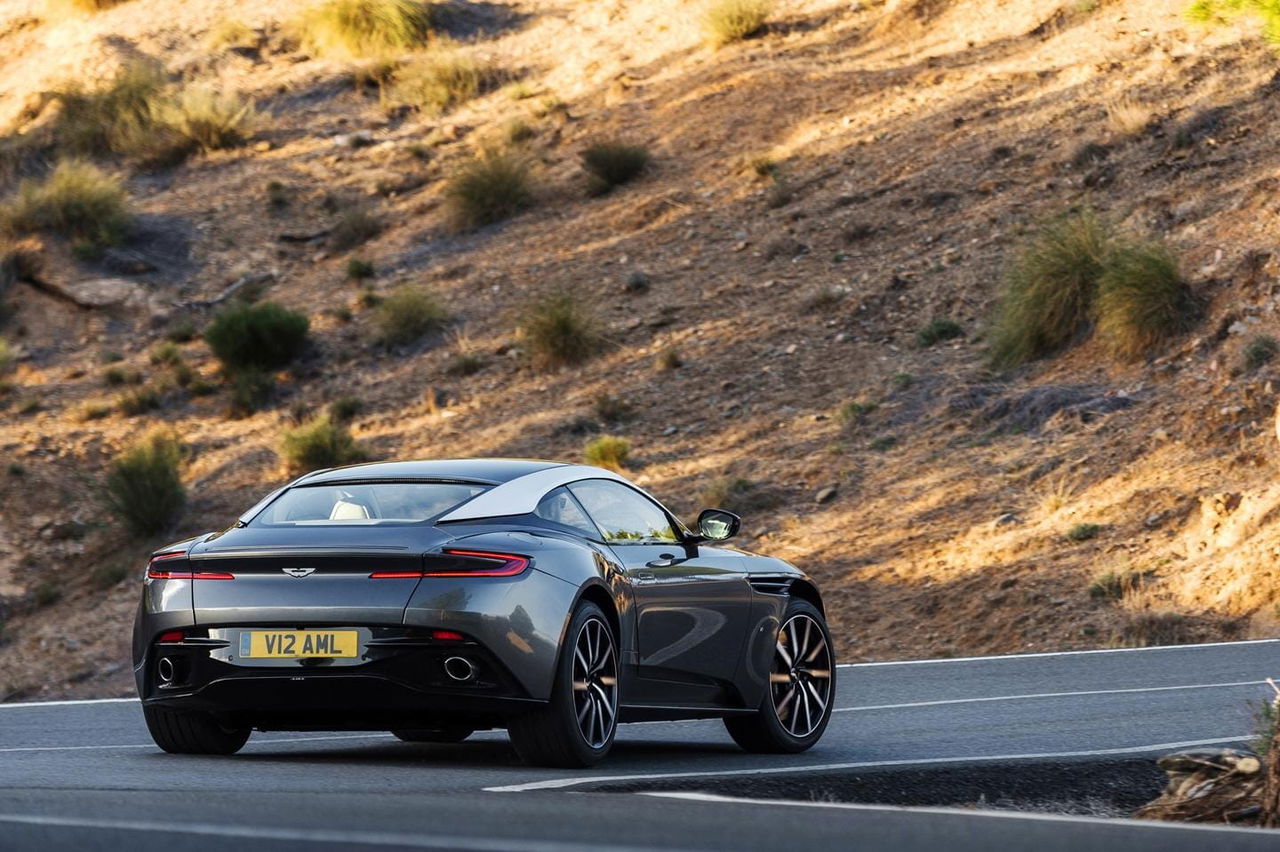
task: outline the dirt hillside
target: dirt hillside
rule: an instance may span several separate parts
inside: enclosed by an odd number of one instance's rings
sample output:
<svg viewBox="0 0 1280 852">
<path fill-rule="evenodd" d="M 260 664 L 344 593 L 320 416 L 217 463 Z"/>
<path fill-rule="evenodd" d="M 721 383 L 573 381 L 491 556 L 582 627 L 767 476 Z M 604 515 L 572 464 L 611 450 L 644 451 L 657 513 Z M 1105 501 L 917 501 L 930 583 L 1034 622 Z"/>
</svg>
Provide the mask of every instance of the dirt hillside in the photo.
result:
<svg viewBox="0 0 1280 852">
<path fill-rule="evenodd" d="M 677 0 L 445 2 L 444 31 L 511 80 L 441 115 L 394 108 L 345 61 L 307 57 L 287 32 L 295 2 L 132 0 L 91 15 L 36 0 L 0 4 L 0 128 L 16 141 L 51 119 L 43 92 L 72 76 L 103 81 L 133 57 L 160 59 L 173 79 L 249 93 L 265 117 L 249 144 L 152 171 L 113 161 L 140 215 L 137 235 L 108 257 L 81 261 L 56 238 L 41 238 L 43 276 L 61 287 L 111 277 L 128 283 L 107 307 L 82 308 L 21 281 L 0 296 L 12 307 L 0 330 L 17 355 L 0 406 L 0 700 L 128 693 L 127 637 L 145 553 L 158 542 L 130 539 L 103 510 L 99 487 L 107 462 L 155 423 L 182 435 L 189 504 L 171 539 L 223 526 L 287 475 L 278 453 L 282 430 L 344 395 L 362 400 L 352 431 L 376 459 L 489 455 L 581 460 L 586 439 L 618 433 L 633 443 L 627 470 L 640 483 L 691 516 L 723 476 L 751 482 L 742 546 L 790 559 L 821 580 L 844 661 L 1012 652 L 1280 635 L 1274 364 L 1244 370 L 1242 349 L 1257 334 L 1280 334 L 1276 311 L 1280 61 L 1249 22 L 1203 30 L 1186 22 L 1181 4 L 1164 0 L 891 0 L 886 4 L 825 0 L 779 2 L 762 34 L 715 50 L 704 43 L 695 5 Z M 1008 258 L 1037 220 L 1085 204 L 1127 231 L 1164 237 L 1205 308 L 1197 327 L 1142 362 L 1118 364 L 1090 340 L 1015 371 L 992 370 L 985 340 Z M 148 355 L 177 324 L 206 325 L 226 287 L 249 278 L 267 299 L 307 313 L 313 343 L 260 412 L 233 420 L 216 361 L 200 338 L 180 344 L 182 356 L 215 393 L 164 392 L 161 408 L 134 416 L 85 410 L 119 392 L 102 381 L 106 363 L 150 377 L 164 371 Z M 460 234 L 446 222 L 444 179 L 477 150 L 506 135 L 514 118 L 531 128 L 536 204 L 508 221 Z M 574 291 L 602 320 L 610 346 L 579 367 L 534 370 L 516 330 L 520 309 L 537 293 Z M 447 331 L 398 348 L 378 342 L 374 312 L 345 271 L 353 256 L 373 263 L 375 296 L 412 283 L 438 293 L 453 316 Z M 647 147 L 653 159 L 640 179 L 602 197 L 590 196 L 578 156 L 589 143 L 612 138 Z M 379 218 L 382 231 L 356 249 L 336 250 L 325 234 L 355 204 Z M 208 33 L 231 19 L 254 31 L 248 46 L 212 48 Z M 921 346 L 916 333 L 940 317 L 959 324 L 961 337 Z M 631 416 L 608 422 L 596 400 L 606 394 L 627 401 Z M 1106 571 L 1127 579 L 1117 598 L 1089 588 Z M 459 352 L 477 355 L 478 372 L 459 375 Z M 27 173 L 17 169 L 0 188 L 8 196 Z M 655 366 L 672 349 L 681 366 Z"/>
</svg>

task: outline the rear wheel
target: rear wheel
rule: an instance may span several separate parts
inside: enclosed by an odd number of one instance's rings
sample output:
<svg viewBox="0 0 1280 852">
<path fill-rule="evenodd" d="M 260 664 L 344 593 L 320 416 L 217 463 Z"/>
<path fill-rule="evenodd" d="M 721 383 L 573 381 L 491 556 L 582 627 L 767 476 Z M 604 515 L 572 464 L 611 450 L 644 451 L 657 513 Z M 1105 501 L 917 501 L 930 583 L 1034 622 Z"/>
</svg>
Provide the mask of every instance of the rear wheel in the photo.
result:
<svg viewBox="0 0 1280 852">
<path fill-rule="evenodd" d="M 250 735 L 250 728 L 231 728 L 221 725 L 211 714 L 192 711 L 178 711 L 144 705 L 144 717 L 149 731 L 155 743 L 166 752 L 178 754 L 225 755 L 234 754 L 244 746 Z"/>
<path fill-rule="evenodd" d="M 605 757 L 611 748 L 616 730 L 618 699 L 618 656 L 616 642 L 609 622 L 597 604 L 583 601 L 576 610 L 567 633 L 568 644 L 561 650 L 549 703 L 537 711 L 512 719 L 507 730 L 517 753 L 529 764 L 563 767 L 583 767 L 593 765 Z"/>
<path fill-rule="evenodd" d="M 820 739 L 829 721 L 834 702 L 836 673 L 831 638 L 821 613 L 807 601 L 796 599 L 789 604 L 777 637 L 768 688 L 757 712 L 751 715 L 726 718 L 725 725 L 733 739 L 746 751 L 766 753 L 797 753 L 808 749 Z"/>
<path fill-rule="evenodd" d="M 409 729 L 395 729 L 390 732 L 401 741 L 412 743 L 456 743 L 461 742 L 474 733 L 474 729 L 455 726 L 444 726 L 437 728 Z"/>
</svg>

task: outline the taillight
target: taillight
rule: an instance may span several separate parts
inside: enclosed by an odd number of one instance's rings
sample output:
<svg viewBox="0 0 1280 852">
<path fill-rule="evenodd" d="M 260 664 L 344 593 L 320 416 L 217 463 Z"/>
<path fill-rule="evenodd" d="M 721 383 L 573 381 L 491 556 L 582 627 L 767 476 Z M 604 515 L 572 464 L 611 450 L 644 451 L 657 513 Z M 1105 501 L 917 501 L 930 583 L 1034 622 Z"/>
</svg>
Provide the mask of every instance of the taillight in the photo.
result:
<svg viewBox="0 0 1280 852">
<path fill-rule="evenodd" d="M 160 635 L 158 641 L 162 643 L 167 643 L 182 642 L 184 638 L 184 634 L 183 631 L 168 631 Z"/>
<path fill-rule="evenodd" d="M 463 641 L 465 637 L 462 634 L 455 631 L 438 629 L 431 632 L 431 638 L 438 641 Z"/>
<path fill-rule="evenodd" d="M 512 554 L 454 549 L 445 549 L 443 553 L 449 556 L 462 557 L 455 566 L 445 569 L 427 569 L 416 571 L 374 572 L 369 576 L 374 579 L 398 579 L 436 577 L 510 577 L 522 574 L 531 564 L 530 558 L 524 556 Z"/>
<path fill-rule="evenodd" d="M 186 556 L 185 552 L 162 554 L 152 557 L 148 565 L 147 578 L 152 579 L 219 580 L 232 580 L 236 577 L 232 573 L 183 570 L 168 570 L 156 567 L 156 563 L 175 559 Z"/>
</svg>

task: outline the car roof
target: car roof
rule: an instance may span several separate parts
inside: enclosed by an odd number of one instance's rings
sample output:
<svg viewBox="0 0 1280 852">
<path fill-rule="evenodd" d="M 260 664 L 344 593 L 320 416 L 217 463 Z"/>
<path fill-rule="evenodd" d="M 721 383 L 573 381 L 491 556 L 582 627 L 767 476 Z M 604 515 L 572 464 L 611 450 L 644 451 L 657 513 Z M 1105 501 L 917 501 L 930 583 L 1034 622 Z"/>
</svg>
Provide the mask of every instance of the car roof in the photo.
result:
<svg viewBox="0 0 1280 852">
<path fill-rule="evenodd" d="M 363 480 L 448 479 L 466 480 L 499 485 L 540 471 L 569 466 L 562 463 L 543 460 L 492 458 L 458 459 L 397 461 L 361 464 L 323 470 L 307 475 L 295 481 L 293 485 L 309 485 L 332 482 Z"/>
</svg>

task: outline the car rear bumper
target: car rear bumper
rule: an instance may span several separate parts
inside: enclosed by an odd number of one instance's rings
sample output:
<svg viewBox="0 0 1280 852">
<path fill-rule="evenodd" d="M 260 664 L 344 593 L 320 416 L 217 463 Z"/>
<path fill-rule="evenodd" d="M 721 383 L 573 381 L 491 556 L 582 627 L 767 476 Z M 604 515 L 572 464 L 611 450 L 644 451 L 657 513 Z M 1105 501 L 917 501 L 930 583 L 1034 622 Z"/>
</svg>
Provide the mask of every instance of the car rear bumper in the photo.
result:
<svg viewBox="0 0 1280 852">
<path fill-rule="evenodd" d="M 139 677 L 144 704 L 210 712 L 230 724 L 245 725 L 264 730 L 385 730 L 396 727 L 423 727 L 463 723 L 472 728 L 501 726 L 512 715 L 540 705 L 494 654 L 476 641 L 436 642 L 408 631 L 380 629 L 375 633 L 390 644 L 367 646 L 360 660 L 323 663 L 290 661 L 294 665 L 250 665 L 228 662 L 227 646 L 213 647 L 209 638 L 155 644 Z M 451 657 L 465 658 L 474 668 L 474 675 L 462 682 L 449 675 L 444 664 Z M 168 660 L 175 675 L 168 683 L 162 683 L 157 671 L 161 660 Z M 388 641 L 389 633 L 401 635 Z"/>
</svg>

